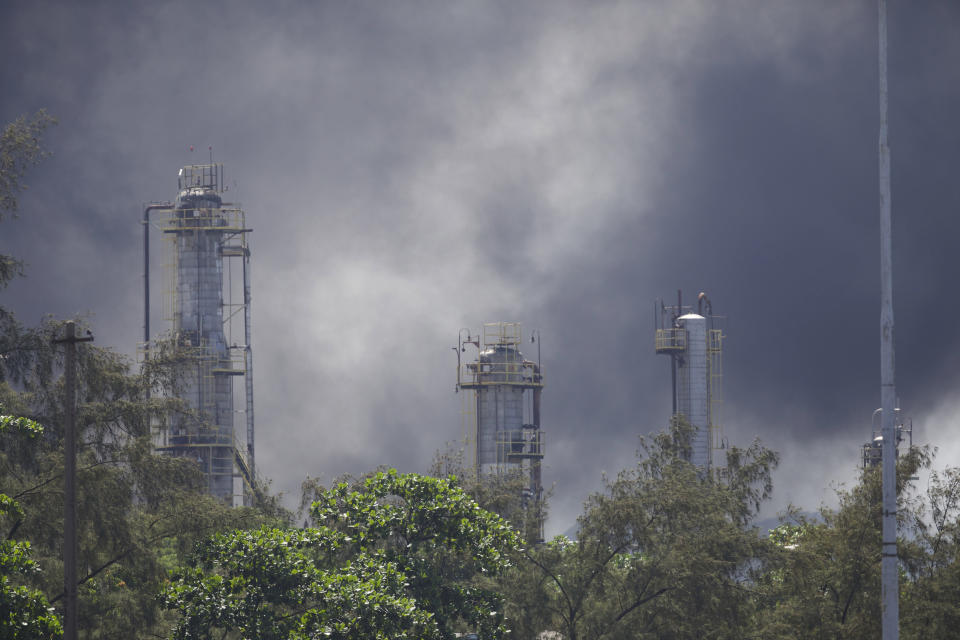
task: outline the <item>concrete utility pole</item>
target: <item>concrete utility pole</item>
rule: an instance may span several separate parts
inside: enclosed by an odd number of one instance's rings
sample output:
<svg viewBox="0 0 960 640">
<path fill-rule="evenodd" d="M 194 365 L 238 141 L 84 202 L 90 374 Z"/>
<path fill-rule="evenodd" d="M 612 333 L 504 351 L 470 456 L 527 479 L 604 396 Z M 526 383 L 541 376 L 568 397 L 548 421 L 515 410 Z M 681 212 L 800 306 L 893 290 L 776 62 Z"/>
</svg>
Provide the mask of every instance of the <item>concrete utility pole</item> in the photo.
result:
<svg viewBox="0 0 960 640">
<path fill-rule="evenodd" d="M 64 640 L 77 640 L 77 529 L 76 484 L 76 343 L 94 341 L 92 336 L 76 338 L 74 321 L 67 321 L 65 338 L 53 342 L 65 344 L 65 374 L 64 397 L 65 418 L 64 433 L 64 543 L 63 550 L 64 572 Z"/>
<path fill-rule="evenodd" d="M 892 295 L 892 256 L 890 152 L 888 145 L 887 101 L 887 21 L 886 0 L 879 0 L 879 102 L 880 110 L 879 165 L 881 248 L 881 396 L 882 418 L 882 495 L 883 501 L 881 574 L 882 584 L 882 640 L 897 640 L 899 636 L 897 532 L 896 437 L 894 406 L 896 398 L 894 371 L 894 321 Z"/>
</svg>

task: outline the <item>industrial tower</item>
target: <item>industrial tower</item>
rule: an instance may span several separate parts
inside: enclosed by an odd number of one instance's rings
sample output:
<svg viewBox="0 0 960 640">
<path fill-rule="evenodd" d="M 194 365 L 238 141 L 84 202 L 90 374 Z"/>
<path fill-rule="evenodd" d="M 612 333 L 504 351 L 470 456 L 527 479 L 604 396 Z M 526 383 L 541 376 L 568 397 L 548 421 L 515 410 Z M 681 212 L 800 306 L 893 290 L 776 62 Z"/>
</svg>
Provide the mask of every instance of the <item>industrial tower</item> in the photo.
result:
<svg viewBox="0 0 960 640">
<path fill-rule="evenodd" d="M 704 293 L 699 294 L 696 312 L 682 304 L 682 293 L 678 291 L 677 306 L 665 306 L 662 300 L 657 301 L 655 344 L 656 353 L 671 356 L 672 404 L 673 415 L 685 418 L 694 429 L 690 462 L 707 470 L 714 466 L 713 453 L 723 446 L 720 428 L 720 408 L 722 401 L 722 330 L 717 326 L 720 319 L 712 314 L 712 305 Z"/>
<path fill-rule="evenodd" d="M 520 350 L 522 332 L 520 323 L 500 322 L 484 324 L 481 334 L 473 335 L 466 329 L 460 329 L 458 352 L 457 390 L 466 390 L 463 407 L 464 437 L 468 459 L 478 475 L 519 472 L 529 479 L 523 493 L 525 504 L 539 515 L 543 494 L 541 468 L 544 451 L 544 433 L 541 429 L 540 412 L 543 379 L 539 355 L 539 332 L 532 332 L 531 341 L 537 343 L 537 362 L 525 359 Z M 477 350 L 476 360 L 466 363 L 460 354 L 466 353 L 468 345 Z M 541 516 L 537 515 L 541 539 L 543 522 Z"/>
<path fill-rule="evenodd" d="M 153 434 L 156 451 L 197 461 L 205 477 L 211 495 L 235 506 L 249 502 L 254 482 L 254 429 L 250 302 L 250 257 L 244 211 L 237 206 L 223 202 L 223 169 L 221 164 L 188 165 L 179 170 L 177 201 L 150 205 L 144 210 L 144 349 L 147 359 L 170 366 L 176 372 L 177 382 L 169 393 L 182 401 L 183 407 L 154 425 Z M 150 327 L 150 251 L 149 228 L 158 228 L 166 239 L 165 279 L 168 289 L 164 298 L 164 316 L 171 322 L 170 331 L 151 342 Z"/>
</svg>

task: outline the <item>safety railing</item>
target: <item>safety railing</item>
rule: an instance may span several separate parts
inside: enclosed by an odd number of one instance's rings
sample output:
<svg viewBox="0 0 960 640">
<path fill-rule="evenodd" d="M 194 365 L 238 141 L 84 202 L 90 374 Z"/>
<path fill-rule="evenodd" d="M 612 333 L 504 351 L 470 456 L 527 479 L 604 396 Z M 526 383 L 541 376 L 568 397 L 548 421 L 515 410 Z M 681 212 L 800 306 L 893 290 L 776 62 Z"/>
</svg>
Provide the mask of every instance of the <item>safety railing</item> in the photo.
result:
<svg viewBox="0 0 960 640">
<path fill-rule="evenodd" d="M 544 457 L 545 432 L 538 429 L 521 429 L 521 430 L 498 432 L 496 443 L 499 454 L 497 459 L 509 461 L 518 461 L 526 458 L 537 459 Z"/>
<path fill-rule="evenodd" d="M 187 208 L 173 209 L 171 213 L 162 217 L 159 222 L 159 226 L 164 233 L 174 234 L 202 230 L 212 230 L 226 232 L 238 232 L 249 231 L 245 227 L 245 214 L 241 208 L 214 207 L 216 208 Z"/>
<path fill-rule="evenodd" d="M 518 360 L 511 362 L 479 362 L 471 363 L 461 366 L 458 378 L 459 386 L 463 388 L 470 388 L 489 385 L 517 385 L 525 387 L 543 387 L 543 372 L 537 370 L 536 363 Z"/>
<path fill-rule="evenodd" d="M 671 328 L 669 329 L 657 329 L 655 335 L 655 348 L 657 353 L 685 350 L 687 345 L 687 336 L 685 328 Z"/>
</svg>

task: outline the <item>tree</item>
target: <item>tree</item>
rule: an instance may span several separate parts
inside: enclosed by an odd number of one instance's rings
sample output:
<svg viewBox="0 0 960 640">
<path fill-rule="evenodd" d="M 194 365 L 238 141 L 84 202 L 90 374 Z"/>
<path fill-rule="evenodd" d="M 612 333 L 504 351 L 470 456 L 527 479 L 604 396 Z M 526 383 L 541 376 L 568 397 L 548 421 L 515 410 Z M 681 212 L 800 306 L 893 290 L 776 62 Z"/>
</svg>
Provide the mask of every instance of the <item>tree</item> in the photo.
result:
<svg viewBox="0 0 960 640">
<path fill-rule="evenodd" d="M 913 514 L 913 534 L 909 542 L 913 552 L 908 553 L 904 561 L 906 576 L 901 594 L 901 627 L 904 638 L 933 638 L 954 636 L 960 628 L 960 610 L 957 605 L 960 600 L 960 468 L 953 467 L 940 472 L 931 472 L 926 499 Z"/>
<path fill-rule="evenodd" d="M 528 545 L 542 543 L 542 525 L 548 514 L 549 491 L 538 497 L 532 495 L 529 489 L 530 481 L 527 472 L 519 468 L 488 473 L 478 473 L 476 468 L 468 468 L 464 461 L 464 450 L 451 447 L 449 443 L 447 448 L 436 452 L 428 474 L 437 477 L 456 476 L 463 490 L 484 509 L 497 514 L 510 523 Z"/>
<path fill-rule="evenodd" d="M 150 433 L 151 419 L 169 410 L 169 401 L 158 398 L 144 400 L 146 387 L 152 384 L 152 372 L 131 375 L 127 361 L 115 353 L 86 344 L 78 346 L 78 506 L 79 625 L 84 638 L 142 637 L 159 634 L 168 624 L 156 599 L 171 570 L 183 561 L 196 542 L 215 532 L 282 521 L 275 512 L 229 508 L 204 493 L 201 473 L 192 461 L 153 454 Z M 34 559 L 42 571 L 28 577 L 31 585 L 46 594 L 51 604 L 58 605 L 62 598 L 63 471 L 61 385 L 58 375 L 59 357 L 46 336 L 58 335 L 58 323 L 51 321 L 37 330 L 24 330 L 17 335 L 31 335 L 30 352 L 18 354 L 24 343 L 16 341 L 10 357 L 0 361 L 0 370 L 7 379 L 17 378 L 19 390 L 0 382 L 0 405 L 9 413 L 25 415 L 47 426 L 44 436 L 24 443 L 0 436 L 0 485 L 24 507 L 13 519 L 8 538 L 30 543 Z"/>
<path fill-rule="evenodd" d="M 5 127 L 0 135 L 0 214 L 5 211 L 15 215 L 18 207 L 17 194 L 26 188 L 23 180 L 26 170 L 49 154 L 42 147 L 42 136 L 47 127 L 57 122 L 44 110 L 40 110 L 29 119 L 25 116 L 21 116 Z"/>
<path fill-rule="evenodd" d="M 62 628 L 60 622 L 41 591 L 23 584 L 15 585 L 15 580 L 39 571 L 38 565 L 31 559 L 30 542 L 9 539 L 12 531 L 0 543 L 0 638 L 14 640 L 52 639 L 62 637 Z M 24 418 L 0 414 L 0 433 L 13 432 L 17 437 L 25 439 L 35 438 L 43 432 L 42 426 L 34 421 Z M 13 519 L 12 530 L 23 518 L 23 510 L 17 501 L 0 492 L 0 522 L 7 524 Z"/>
<path fill-rule="evenodd" d="M 200 546 L 190 569 L 183 571 L 167 593 L 165 603 L 182 615 L 173 637 L 184 640 L 229 637 L 255 637 L 263 640 L 326 637 L 335 639 L 402 638 L 452 639 L 457 629 L 477 629 L 484 638 L 501 638 L 505 632 L 501 596 L 473 581 L 478 574 L 497 574 L 507 566 L 509 553 L 520 543 L 512 529 L 499 517 L 481 509 L 453 480 L 390 471 L 373 474 L 356 487 L 344 482 L 318 493 L 310 511 L 315 526 L 299 530 L 268 529 L 217 536 Z"/>
<path fill-rule="evenodd" d="M 48 154 L 42 147 L 42 135 L 48 126 L 55 124 L 55 120 L 42 109 L 28 119 L 24 115 L 6 126 L 0 134 L 0 221 L 5 213 L 16 215 L 18 208 L 17 194 L 27 188 L 23 180 L 26 170 Z M 21 261 L 13 257 L 0 254 L 0 289 L 13 278 L 21 273 L 23 265 Z"/>
<path fill-rule="evenodd" d="M 642 443 L 643 457 L 636 468 L 624 471 L 606 485 L 606 489 L 587 500 L 576 541 L 560 538 L 524 553 L 525 562 L 512 571 L 505 586 L 508 596 L 508 618 L 523 638 L 547 629 L 559 631 L 565 639 L 674 638 L 740 638 L 753 610 L 747 590 L 750 576 L 765 552 L 766 542 L 749 523 L 772 489 L 770 475 L 778 460 L 777 455 L 756 443 L 747 449 L 729 449 L 725 474 L 707 473 L 687 462 L 693 429 L 682 420 L 674 420 L 669 430 Z"/>
<path fill-rule="evenodd" d="M 794 524 L 786 523 L 770 532 L 774 550 L 769 559 L 769 566 L 756 585 L 761 605 L 757 615 L 756 633 L 763 638 L 875 638 L 880 636 L 881 604 L 880 564 L 882 511 L 882 486 L 879 468 L 864 469 L 859 483 L 851 489 L 838 491 L 839 505 L 837 509 L 821 507 L 817 519 L 793 515 Z M 898 542 L 898 551 L 904 567 L 916 566 L 925 553 L 913 527 L 922 503 L 912 496 L 910 484 L 918 469 L 930 466 L 930 457 L 926 449 L 912 448 L 897 460 L 898 517 L 901 536 Z M 901 619 L 912 618 L 911 605 L 901 606 Z M 914 588 L 909 578 L 900 585 L 908 593 Z"/>
<path fill-rule="evenodd" d="M 60 622 L 41 591 L 27 584 L 17 584 L 39 574 L 40 568 L 32 558 L 30 543 L 13 537 L 23 520 L 25 513 L 19 502 L 5 493 L 0 493 L 0 520 L 7 532 L 0 542 L 0 638 L 55 638 L 63 636 Z M 25 188 L 22 179 L 27 167 L 35 163 L 45 154 L 40 143 L 40 134 L 54 120 L 41 110 L 29 121 L 22 117 L 7 125 L 0 134 L 0 221 L 4 212 L 15 214 L 17 209 L 17 194 Z M 24 441 L 35 439 L 44 432 L 39 422 L 18 416 L 0 415 L 0 436 L 6 441 L 7 449 L 23 445 Z M 14 355 L 13 368 L 25 364 L 22 350 L 10 348 L 27 342 L 16 332 L 17 326 L 11 314 L 0 307 L 0 361 L 5 362 Z M 22 263 L 13 257 L 0 254 L 0 288 L 5 287 L 13 277 L 22 273 Z M 0 367 L 0 385 L 4 380 L 6 367 Z M 0 414 L 4 407 L 0 402 Z"/>
</svg>

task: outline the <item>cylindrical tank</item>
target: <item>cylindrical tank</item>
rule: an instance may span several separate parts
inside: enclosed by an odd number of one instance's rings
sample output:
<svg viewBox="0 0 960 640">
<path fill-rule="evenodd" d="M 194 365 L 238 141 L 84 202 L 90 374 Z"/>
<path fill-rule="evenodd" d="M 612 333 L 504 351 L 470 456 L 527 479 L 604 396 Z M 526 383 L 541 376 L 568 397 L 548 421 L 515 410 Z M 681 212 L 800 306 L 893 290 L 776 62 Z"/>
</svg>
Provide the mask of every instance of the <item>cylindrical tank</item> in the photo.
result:
<svg viewBox="0 0 960 640">
<path fill-rule="evenodd" d="M 710 413 L 707 341 L 707 319 L 699 314 L 686 314 L 677 319 L 677 327 L 686 330 L 686 349 L 677 364 L 677 412 L 685 416 L 694 429 L 691 457 L 691 463 L 706 468 L 711 464 Z"/>
<path fill-rule="evenodd" d="M 495 471 L 497 466 L 510 462 L 504 443 L 522 441 L 523 403 L 522 370 L 523 356 L 513 344 L 489 346 L 480 352 L 478 380 L 481 384 L 477 391 L 477 460 L 482 472 Z"/>
</svg>

